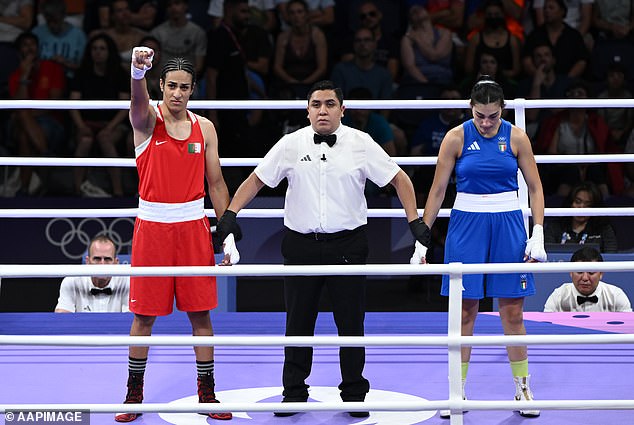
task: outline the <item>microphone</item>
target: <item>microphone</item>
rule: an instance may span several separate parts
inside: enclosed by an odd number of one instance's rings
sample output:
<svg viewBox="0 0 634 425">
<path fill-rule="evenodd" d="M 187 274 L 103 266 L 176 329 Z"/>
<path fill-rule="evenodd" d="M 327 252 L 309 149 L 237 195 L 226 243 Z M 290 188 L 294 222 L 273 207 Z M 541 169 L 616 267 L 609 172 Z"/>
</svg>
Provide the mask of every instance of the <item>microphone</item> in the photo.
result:
<svg viewBox="0 0 634 425">
<path fill-rule="evenodd" d="M 326 161 L 327 160 L 325 154 L 326 153 L 322 153 L 322 157 L 320 158 L 322 161 Z"/>
</svg>

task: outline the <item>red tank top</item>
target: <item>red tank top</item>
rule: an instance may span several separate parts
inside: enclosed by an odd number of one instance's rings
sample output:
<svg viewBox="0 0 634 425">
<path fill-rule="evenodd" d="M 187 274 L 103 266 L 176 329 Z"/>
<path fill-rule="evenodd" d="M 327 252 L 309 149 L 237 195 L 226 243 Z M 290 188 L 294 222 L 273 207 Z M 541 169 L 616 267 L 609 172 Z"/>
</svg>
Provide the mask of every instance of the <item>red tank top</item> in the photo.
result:
<svg viewBox="0 0 634 425">
<path fill-rule="evenodd" d="M 191 124 L 191 132 L 188 138 L 181 140 L 171 137 L 167 132 L 160 107 L 158 107 L 154 130 L 149 142 L 137 155 L 136 162 L 139 178 L 139 197 L 145 201 L 167 203 L 182 203 L 204 198 L 205 194 L 204 184 L 205 174 L 205 143 L 198 118 L 194 113 L 187 111 Z"/>
</svg>

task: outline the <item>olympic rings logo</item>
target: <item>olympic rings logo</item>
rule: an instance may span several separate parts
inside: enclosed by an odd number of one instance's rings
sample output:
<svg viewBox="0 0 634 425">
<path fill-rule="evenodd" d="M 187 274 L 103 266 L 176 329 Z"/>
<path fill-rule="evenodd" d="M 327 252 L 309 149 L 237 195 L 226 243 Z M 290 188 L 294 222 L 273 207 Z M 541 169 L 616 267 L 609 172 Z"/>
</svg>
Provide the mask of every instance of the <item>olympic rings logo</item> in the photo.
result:
<svg viewBox="0 0 634 425">
<path fill-rule="evenodd" d="M 125 217 L 112 220 L 108 226 L 103 219 L 97 218 L 87 218 L 83 219 L 77 224 L 72 220 L 68 218 L 56 218 L 48 222 L 45 231 L 46 237 L 49 243 L 60 248 L 62 253 L 68 258 L 74 260 L 80 259 L 84 256 L 89 243 L 92 238 L 100 234 L 104 234 L 111 238 L 115 243 L 116 249 L 116 254 L 119 254 L 123 248 L 127 247 L 126 252 L 131 248 L 134 225 L 134 218 Z"/>
</svg>

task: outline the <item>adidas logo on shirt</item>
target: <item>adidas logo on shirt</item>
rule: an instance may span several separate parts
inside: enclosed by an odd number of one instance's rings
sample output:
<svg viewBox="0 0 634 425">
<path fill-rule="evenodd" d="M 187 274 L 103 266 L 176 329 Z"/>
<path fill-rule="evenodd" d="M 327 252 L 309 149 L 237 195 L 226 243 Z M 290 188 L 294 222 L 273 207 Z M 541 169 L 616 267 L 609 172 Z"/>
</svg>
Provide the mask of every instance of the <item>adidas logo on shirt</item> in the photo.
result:
<svg viewBox="0 0 634 425">
<path fill-rule="evenodd" d="M 480 149 L 479 145 L 476 140 L 467 148 L 467 150 L 472 151 L 479 151 Z"/>
<path fill-rule="evenodd" d="M 300 159 L 300 162 L 307 161 L 312 161 L 309 155 L 306 155 Z"/>
</svg>

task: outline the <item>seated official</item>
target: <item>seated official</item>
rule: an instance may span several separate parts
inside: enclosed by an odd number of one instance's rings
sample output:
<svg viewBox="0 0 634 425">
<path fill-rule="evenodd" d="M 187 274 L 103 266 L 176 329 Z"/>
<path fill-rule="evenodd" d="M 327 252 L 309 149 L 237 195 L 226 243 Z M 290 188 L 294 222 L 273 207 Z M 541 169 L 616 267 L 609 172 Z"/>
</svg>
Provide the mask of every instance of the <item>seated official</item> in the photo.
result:
<svg viewBox="0 0 634 425">
<path fill-rule="evenodd" d="M 612 253 L 617 251 L 618 243 L 614 229 L 606 217 L 594 216 L 574 216 L 570 217 L 562 217 L 558 220 L 546 222 L 544 237 L 545 243 L 576 244 L 581 245 L 588 243 L 599 244 L 601 252 Z M 597 185 L 591 182 L 582 182 L 572 189 L 563 206 L 573 208 L 583 208 L 602 207 L 601 193 Z"/>
<path fill-rule="evenodd" d="M 632 312 L 631 304 L 626 294 L 620 287 L 602 282 L 603 272 L 571 272 L 572 283 L 565 283 L 554 290 L 545 303 L 544 312 Z M 589 247 L 584 247 L 574 252 L 570 262 L 602 262 L 603 258 L 595 248 Z"/>
<path fill-rule="evenodd" d="M 79 277 L 65 277 L 61 284 L 58 302 L 55 308 L 55 313 L 86 312 L 129 312 L 129 293 L 130 281 L 128 276 L 118 276 L 114 277 L 108 276 L 83 276 Z M 119 260 L 116 256 L 116 250 L 114 242 L 107 236 L 102 234 L 93 238 L 89 245 L 85 264 L 118 264 Z"/>
</svg>

